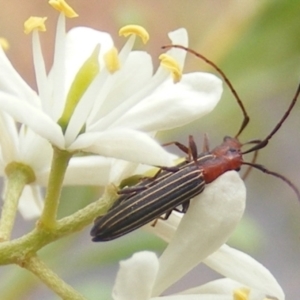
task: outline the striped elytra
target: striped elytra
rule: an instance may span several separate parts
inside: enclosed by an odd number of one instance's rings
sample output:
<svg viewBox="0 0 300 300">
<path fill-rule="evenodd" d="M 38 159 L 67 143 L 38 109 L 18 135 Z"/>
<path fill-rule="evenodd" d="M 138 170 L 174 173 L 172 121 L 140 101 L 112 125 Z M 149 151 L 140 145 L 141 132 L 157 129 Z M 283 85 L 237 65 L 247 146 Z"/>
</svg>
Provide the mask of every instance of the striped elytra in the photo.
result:
<svg viewBox="0 0 300 300">
<path fill-rule="evenodd" d="M 173 208 L 194 197 L 203 191 L 205 184 L 202 173 L 194 164 L 186 168 L 181 169 L 174 173 L 169 173 L 162 181 L 159 177 L 154 184 L 148 188 L 123 201 L 118 205 L 113 207 L 105 216 L 96 219 L 95 224 L 91 232 L 94 241 L 104 241 L 114 239 L 138 228 L 154 220 L 163 214 L 173 210 Z"/>
</svg>

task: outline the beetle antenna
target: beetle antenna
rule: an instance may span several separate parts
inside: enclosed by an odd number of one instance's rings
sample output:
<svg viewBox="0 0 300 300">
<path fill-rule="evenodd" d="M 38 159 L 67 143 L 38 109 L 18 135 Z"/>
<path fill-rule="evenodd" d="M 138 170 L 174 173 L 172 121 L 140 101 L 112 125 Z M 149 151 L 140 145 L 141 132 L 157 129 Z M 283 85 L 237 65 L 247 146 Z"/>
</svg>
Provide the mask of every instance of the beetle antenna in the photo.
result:
<svg viewBox="0 0 300 300">
<path fill-rule="evenodd" d="M 253 164 L 255 164 L 257 160 L 258 155 L 258 151 L 259 150 L 255 151 L 251 161 L 250 163 L 251 165 L 248 165 L 247 169 L 246 170 L 242 176 L 242 179 L 245 180 L 246 180 L 246 179 L 249 175 L 252 169 L 252 163 Z"/>
<path fill-rule="evenodd" d="M 231 83 L 228 78 L 222 70 L 214 63 L 201 54 L 189 48 L 179 45 L 166 45 L 161 47 L 163 48 L 161 49 L 173 48 L 177 48 L 182 49 L 192 54 L 201 59 L 214 68 L 220 75 L 226 83 L 234 96 L 243 113 L 244 118 L 240 128 L 238 132 L 235 136 L 235 138 L 239 138 L 238 137 L 243 131 L 246 127 L 249 122 L 250 119 L 242 102 L 236 91 Z"/>
<path fill-rule="evenodd" d="M 297 100 L 300 93 L 300 84 L 299 84 L 295 94 L 287 110 L 284 114 L 280 121 L 278 123 L 268 136 L 266 138 L 256 145 L 241 154 L 246 154 L 263 148 L 267 145 L 269 141 L 272 137 L 280 128 L 289 115 L 291 111 L 296 103 Z"/>
<path fill-rule="evenodd" d="M 244 165 L 248 165 L 261 171 L 264 173 L 269 174 L 275 177 L 279 178 L 286 183 L 293 189 L 297 196 L 299 203 L 300 201 L 300 193 L 297 187 L 288 179 L 282 175 L 272 171 L 270 171 L 263 166 L 263 165 L 252 163 L 247 162 L 243 162 Z"/>
</svg>

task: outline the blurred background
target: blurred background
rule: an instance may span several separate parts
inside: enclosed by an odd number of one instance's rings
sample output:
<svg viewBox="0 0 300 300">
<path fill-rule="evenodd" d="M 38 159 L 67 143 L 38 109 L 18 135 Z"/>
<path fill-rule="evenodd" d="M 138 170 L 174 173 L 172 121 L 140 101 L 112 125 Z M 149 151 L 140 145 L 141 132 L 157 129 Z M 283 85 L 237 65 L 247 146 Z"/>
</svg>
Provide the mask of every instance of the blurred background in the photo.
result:
<svg viewBox="0 0 300 300">
<path fill-rule="evenodd" d="M 265 0 L 259 1 L 237 0 L 192 0 L 188 1 L 172 0 L 159 1 L 155 0 L 133 1 L 69 0 L 70 5 L 80 14 L 78 18 L 66 20 L 68 28 L 81 25 L 109 32 L 113 37 L 117 46 L 122 47 L 124 39 L 118 37 L 118 28 L 129 23 L 136 23 L 145 27 L 150 34 L 150 41 L 146 46 L 139 44 L 137 48 L 149 51 L 156 62 L 162 45 L 169 43 L 167 33 L 184 26 L 189 32 L 189 47 L 205 55 L 221 67 L 230 79 L 243 101 L 251 118 L 250 124 L 241 137 L 241 141 L 264 138 L 273 128 L 285 111 L 295 92 L 300 79 L 300 1 Z M 285 183 L 254 169 L 246 180 L 247 192 L 247 207 L 245 216 L 229 244 L 248 253 L 267 267 L 280 283 L 286 294 L 286 299 L 296 299 L 299 294 L 300 278 L 300 206 L 294 193 Z M 44 261 L 67 282 L 74 286 L 90 299 L 110 299 L 110 293 L 118 267 L 118 260 L 128 258 L 133 252 L 143 249 L 149 249 L 161 253 L 165 247 L 165 243 L 141 230 L 114 241 L 105 243 L 91 243 L 88 229 L 50 245 L 39 252 Z M 23 23 L 30 16 L 48 16 L 46 33 L 40 34 L 48 68 L 52 65 L 53 45 L 57 14 L 44 0 L 10 1 L 0 0 L 0 35 L 9 40 L 10 48 L 7 54 L 14 66 L 25 80 L 35 89 L 35 82 L 31 51 L 31 37 L 23 34 Z M 298 103 L 285 124 L 265 149 L 259 152 L 258 163 L 289 178 L 300 188 L 300 103 Z M 204 132 L 209 135 L 211 147 L 219 144 L 225 135 L 235 135 L 242 121 L 242 114 L 226 86 L 223 99 L 213 113 L 181 129 L 162 133 L 158 138 L 163 142 L 176 140 L 186 144 L 188 135 L 193 134 L 201 149 Z M 0 269 L 0 299 L 58 299 L 32 275 L 16 266 L 6 266 Z M 100 191 L 96 188 L 65 188 L 59 214 L 64 216 L 97 199 Z M 217 274 L 200 265 L 169 291 L 179 291 L 218 278 Z M 215 71 L 195 57 L 188 55 L 185 71 Z M 34 222 L 25 222 L 19 215 L 13 237 L 18 237 L 33 228 Z"/>
</svg>

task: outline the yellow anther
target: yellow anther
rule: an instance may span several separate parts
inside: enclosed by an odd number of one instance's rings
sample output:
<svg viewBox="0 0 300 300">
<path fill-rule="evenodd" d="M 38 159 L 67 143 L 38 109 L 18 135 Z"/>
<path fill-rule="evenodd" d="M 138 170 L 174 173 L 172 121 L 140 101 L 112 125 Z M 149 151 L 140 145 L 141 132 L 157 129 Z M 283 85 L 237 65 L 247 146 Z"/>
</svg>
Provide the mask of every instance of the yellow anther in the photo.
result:
<svg viewBox="0 0 300 300">
<path fill-rule="evenodd" d="M 110 73 L 113 73 L 120 69 L 120 63 L 118 55 L 118 50 L 114 47 L 107 52 L 106 52 L 104 56 L 104 60 L 106 67 Z"/>
<path fill-rule="evenodd" d="M 31 31 L 35 30 L 42 31 L 46 31 L 45 22 L 47 19 L 47 17 L 34 17 L 32 16 L 25 21 L 24 26 L 24 32 L 25 34 L 29 34 Z"/>
<path fill-rule="evenodd" d="M 10 46 L 8 40 L 2 37 L 0 37 L 0 48 L 1 46 L 3 50 L 6 51 L 8 50 Z"/>
<path fill-rule="evenodd" d="M 147 31 L 142 26 L 136 25 L 128 25 L 123 27 L 119 30 L 119 34 L 120 36 L 124 36 L 126 37 L 130 35 L 134 34 L 140 37 L 145 45 L 149 39 L 149 35 Z"/>
<path fill-rule="evenodd" d="M 236 300 L 247 300 L 249 299 L 250 289 L 246 288 L 239 288 L 241 289 L 237 289 L 233 291 L 233 299 Z"/>
<path fill-rule="evenodd" d="M 159 57 L 159 58 L 161 61 L 161 66 L 165 68 L 171 72 L 173 79 L 174 83 L 176 83 L 180 81 L 182 76 L 182 72 L 180 67 L 178 63 L 174 58 L 169 55 L 165 54 L 161 54 Z"/>
<path fill-rule="evenodd" d="M 66 0 L 50 0 L 48 3 L 55 9 L 64 14 L 66 17 L 71 18 L 78 17 L 78 14 L 64 1 Z"/>
</svg>

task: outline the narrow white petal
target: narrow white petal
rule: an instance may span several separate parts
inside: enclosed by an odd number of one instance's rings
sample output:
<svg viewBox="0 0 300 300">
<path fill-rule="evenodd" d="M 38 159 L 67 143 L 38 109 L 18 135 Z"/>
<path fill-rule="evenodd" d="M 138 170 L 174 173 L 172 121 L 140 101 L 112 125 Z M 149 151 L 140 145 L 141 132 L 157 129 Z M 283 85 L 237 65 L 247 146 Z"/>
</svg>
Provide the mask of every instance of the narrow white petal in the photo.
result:
<svg viewBox="0 0 300 300">
<path fill-rule="evenodd" d="M 131 103 L 127 105 L 127 100 L 131 98 L 132 95 L 138 92 L 147 85 L 152 76 L 153 68 L 151 56 L 145 52 L 139 51 L 131 52 L 125 63 L 118 72 L 113 75 L 115 78 L 114 84 L 104 95 L 102 90 L 100 91 L 96 102 L 92 112 L 92 117 L 89 118 L 89 123 L 96 122 L 92 128 L 97 128 L 97 120 L 101 125 L 101 118 L 110 113 L 121 104 L 124 110 L 119 110 L 119 116 L 115 115 L 111 118 L 113 122 L 117 119 L 133 105 Z M 99 96 L 104 99 L 99 99 Z"/>
<path fill-rule="evenodd" d="M 15 120 L 26 125 L 42 137 L 51 141 L 55 145 L 60 148 L 64 148 L 64 140 L 63 135 L 61 129 L 49 116 L 44 113 L 39 109 L 15 97 L 0 92 L 0 109 L 6 112 L 12 116 Z"/>
<path fill-rule="evenodd" d="M 97 127 L 91 129 L 96 130 L 103 130 L 107 128 L 113 128 L 118 126 L 120 117 L 131 108 L 138 104 L 143 99 L 153 92 L 157 87 L 161 85 L 164 80 L 168 78 L 169 75 L 167 70 L 162 70 L 159 74 L 155 74 L 143 88 L 128 98 L 118 106 L 109 114 L 104 117 L 97 123 Z"/>
<path fill-rule="evenodd" d="M 242 283 L 246 286 L 262 291 L 271 296 L 276 297 L 280 300 L 284 299 L 284 294 L 280 286 L 270 271 L 261 264 L 255 260 L 250 256 L 238 250 L 232 248 L 227 245 L 223 245 L 219 250 L 207 257 L 204 261 L 204 263 L 221 274 L 232 279 Z"/>
<path fill-rule="evenodd" d="M 169 33 L 168 35 L 172 42 L 172 44 L 178 44 L 187 47 L 188 45 L 188 34 L 186 30 L 187 29 L 181 28 L 179 29 L 178 29 Z M 167 53 L 176 59 L 176 60 L 182 68 L 183 68 L 187 52 L 181 49 L 177 49 L 173 48 L 169 50 L 168 49 Z"/>
<path fill-rule="evenodd" d="M 170 33 L 169 34 L 172 44 L 180 44 L 186 46 L 188 45 L 188 38 L 187 31 L 183 28 L 177 30 Z M 186 51 L 179 49 L 174 48 L 167 51 L 167 54 L 171 56 L 178 62 L 181 67 L 182 68 L 183 68 L 184 62 L 186 55 Z M 160 80 L 160 83 L 162 83 L 166 80 L 170 79 L 172 77 L 171 76 L 170 72 L 160 65 L 155 74 L 154 77 Z"/>
<path fill-rule="evenodd" d="M 65 17 L 64 14 L 60 14 L 58 20 L 56 29 L 55 42 L 54 60 L 50 75 L 49 76 L 49 84 L 52 89 L 52 98 L 51 96 L 52 103 L 48 103 L 48 107 L 51 107 L 51 114 L 49 111 L 48 114 L 56 121 L 58 117 L 55 113 L 59 112 L 59 116 L 61 115 L 65 102 L 65 96 L 66 90 L 65 86 L 66 82 L 66 69 L 65 67 L 66 51 L 65 47 L 66 41 Z"/>
<path fill-rule="evenodd" d="M 124 61 L 132 51 L 132 49 L 135 43 L 136 39 L 136 35 L 132 34 L 134 35 L 130 35 L 125 44 L 122 48 L 119 54 L 119 57 L 121 61 Z"/>
<path fill-rule="evenodd" d="M 40 187 L 39 187 L 35 185 L 27 185 L 23 190 L 22 194 L 19 201 L 19 205 L 18 207 L 20 212 L 24 218 L 25 219 L 31 219 L 36 218 L 40 216 L 43 208 L 43 203 L 41 191 Z"/>
<path fill-rule="evenodd" d="M 80 135 L 77 139 L 68 149 L 71 150 L 82 149 L 83 151 L 95 153 L 103 156 L 116 158 L 136 162 L 152 165 L 161 165 L 168 166 L 173 165 L 172 156 L 165 150 L 159 144 L 146 134 L 141 132 L 128 129 L 119 129 L 106 130 L 105 132 L 95 133 L 88 133 Z"/>
<path fill-rule="evenodd" d="M 173 238 L 160 258 L 160 270 L 156 282 L 153 295 L 158 295 L 188 272 L 209 255 L 218 249 L 221 245 L 225 243 L 239 222 L 244 212 L 246 193 L 244 184 L 237 172 L 231 171 L 224 174 L 207 186 L 203 193 L 193 199 L 187 212 L 182 219 L 178 228 Z"/>
<path fill-rule="evenodd" d="M 146 251 L 136 253 L 129 259 L 120 262 L 120 268 L 117 275 L 116 282 L 113 289 L 113 296 L 112 294 L 114 300 L 146 300 L 150 299 L 152 289 L 154 282 L 159 266 L 158 260 L 155 254 L 151 252 Z"/>
<path fill-rule="evenodd" d="M 134 107 L 116 122 L 114 126 L 123 126 L 149 132 L 179 127 L 189 123 L 207 114 L 213 110 L 220 99 L 222 92 L 222 81 L 213 75 L 206 73 L 195 73 L 185 75 L 180 83 L 174 85 L 170 80 L 160 87 L 150 96 Z"/>
<path fill-rule="evenodd" d="M 35 74 L 38 90 L 39 96 L 42 101 L 41 103 L 43 108 L 43 111 L 50 111 L 50 105 L 51 92 L 49 84 L 48 86 L 48 81 L 45 64 L 43 57 L 42 52 L 38 31 L 34 31 L 32 34 L 33 57 L 34 62 Z"/>
<path fill-rule="evenodd" d="M 0 90 L 5 93 L 5 92 L 11 94 L 32 104 L 35 106 L 40 106 L 40 101 L 36 94 L 26 82 L 22 78 L 19 74 L 13 67 L 3 51 L 2 47 L 0 47 Z"/>
</svg>

